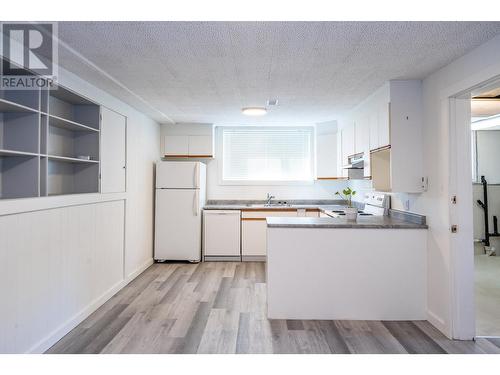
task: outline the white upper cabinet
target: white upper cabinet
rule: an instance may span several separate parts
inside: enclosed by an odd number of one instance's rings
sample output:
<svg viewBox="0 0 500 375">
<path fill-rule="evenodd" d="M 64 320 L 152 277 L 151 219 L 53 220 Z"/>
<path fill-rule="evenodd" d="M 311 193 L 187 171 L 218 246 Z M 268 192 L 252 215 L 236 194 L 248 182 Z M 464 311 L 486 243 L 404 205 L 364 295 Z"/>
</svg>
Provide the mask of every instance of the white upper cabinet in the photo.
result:
<svg viewBox="0 0 500 375">
<path fill-rule="evenodd" d="M 372 164 L 373 186 L 376 190 L 385 191 L 415 193 L 422 192 L 423 165 L 422 154 L 422 99 L 421 80 L 408 80 L 404 81 L 389 81 L 389 103 L 385 111 L 382 104 L 379 108 L 379 147 L 391 146 L 385 150 L 373 152 L 371 158 Z"/>
<path fill-rule="evenodd" d="M 213 129 L 211 124 L 177 124 L 173 125 L 163 125 L 162 128 L 163 141 L 162 146 L 162 156 L 171 158 L 175 157 L 184 158 L 188 157 L 195 158 L 210 158 L 214 156 L 213 143 Z"/>
<path fill-rule="evenodd" d="M 188 137 L 188 155 L 194 157 L 198 156 L 199 157 L 213 157 L 213 142 L 211 136 L 199 135 L 192 135 Z"/>
<path fill-rule="evenodd" d="M 421 80 L 407 80 L 405 81 L 392 81 L 388 82 L 359 105 L 345 118 L 341 133 L 342 141 L 342 164 L 347 163 L 347 157 L 355 153 L 363 152 L 365 161 L 364 177 L 372 177 L 374 189 L 381 191 L 404 192 L 421 192 L 423 172 L 422 161 L 422 113 Z M 354 121 L 355 127 L 349 124 Z"/>
<path fill-rule="evenodd" d="M 164 137 L 164 156 L 187 156 L 189 153 L 189 137 L 182 135 L 178 136 L 176 135 L 169 135 Z"/>
<path fill-rule="evenodd" d="M 126 117 L 104 107 L 101 107 L 102 120 L 101 127 L 101 193 L 124 192 L 126 188 Z"/>
<path fill-rule="evenodd" d="M 344 127 L 341 131 L 342 143 L 342 165 L 348 164 L 348 157 L 355 154 L 355 125 L 352 121 Z"/>
<path fill-rule="evenodd" d="M 390 104 L 384 101 L 381 105 L 378 110 L 378 148 L 387 146 L 391 145 L 390 132 Z"/>
<path fill-rule="evenodd" d="M 370 143 L 369 138 L 370 134 L 370 130 L 369 115 L 362 115 L 356 119 L 355 124 L 355 154 L 362 153 L 366 153 L 366 151 L 370 149 Z"/>
<path fill-rule="evenodd" d="M 390 134 L 390 121 L 389 112 L 390 104 L 389 104 L 388 98 L 378 103 L 372 108 L 369 111 L 367 115 L 369 140 L 369 150 L 373 150 L 391 145 Z"/>
<path fill-rule="evenodd" d="M 317 179 L 331 179 L 339 177 L 338 171 L 337 160 L 337 133 L 330 133 L 328 134 L 318 134 L 317 137 L 316 149 L 317 173 Z"/>
<path fill-rule="evenodd" d="M 369 149 L 372 150 L 378 148 L 379 148 L 378 119 L 378 111 L 372 111 L 369 115 Z"/>
<path fill-rule="evenodd" d="M 369 114 L 363 114 L 356 119 L 355 130 L 355 154 L 363 153 L 364 165 L 364 177 L 370 177 L 370 118 Z"/>
</svg>

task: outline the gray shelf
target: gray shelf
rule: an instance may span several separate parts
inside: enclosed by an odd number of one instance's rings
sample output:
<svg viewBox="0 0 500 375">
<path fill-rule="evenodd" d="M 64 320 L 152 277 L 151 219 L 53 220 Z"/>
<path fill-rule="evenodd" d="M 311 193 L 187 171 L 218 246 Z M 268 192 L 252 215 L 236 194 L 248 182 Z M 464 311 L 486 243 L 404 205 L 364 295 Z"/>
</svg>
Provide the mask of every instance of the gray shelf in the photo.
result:
<svg viewBox="0 0 500 375">
<path fill-rule="evenodd" d="M 33 197 L 39 197 L 39 159 L 37 155 L 24 155 L 17 153 L 8 153 L 2 152 L 0 155 L 0 199 L 9 199 Z"/>
<path fill-rule="evenodd" d="M 99 192 L 99 163 L 82 163 L 72 162 L 59 158 L 55 158 L 49 157 L 47 167 L 47 194 L 51 196 L 54 195 L 75 194 L 88 193 L 95 193 Z"/>
<path fill-rule="evenodd" d="M 78 95 L 70 90 L 59 87 L 56 89 L 52 89 L 49 91 L 48 104 L 48 111 L 49 115 L 60 120 L 58 121 L 64 120 L 74 125 L 82 125 L 96 130 L 100 130 L 100 106 L 93 102 L 85 98 Z"/>
<path fill-rule="evenodd" d="M 73 131 L 82 132 L 99 132 L 99 129 L 93 128 L 73 121 L 69 120 L 53 115 L 49 115 L 49 125 L 52 126 Z"/>
<path fill-rule="evenodd" d="M 76 158 L 80 155 L 86 155 L 90 156 L 91 160 L 95 161 L 99 160 L 99 132 L 93 131 L 88 132 L 52 126 L 49 122 L 47 149 L 47 154 L 60 157 L 70 158 Z"/>
<path fill-rule="evenodd" d="M 0 100 L 9 104 L 6 106 L 4 106 L 4 113 L 6 110 L 13 111 L 24 111 L 29 110 L 36 111 L 40 110 L 40 92 L 39 88 L 34 90 L 0 90 Z"/>
<path fill-rule="evenodd" d="M 22 90 L 0 90 L 0 199 L 8 199 L 69 194 L 99 193 L 100 153 L 100 106 L 70 90 L 58 86 L 57 90 L 30 91 Z M 89 155 L 92 160 L 78 159 L 77 155 Z"/>
<path fill-rule="evenodd" d="M 36 113 L 39 111 L 38 110 L 13 102 L 2 99 L 0 99 L 0 112 L 5 113 L 9 113 L 13 112 L 17 113 L 21 112 L 28 113 Z"/>
<path fill-rule="evenodd" d="M 99 161 L 95 160 L 89 160 L 76 158 L 70 157 L 65 157 L 53 155 L 47 155 L 48 159 L 50 160 L 54 160 L 62 162 L 71 163 L 77 163 L 92 164 L 99 163 Z"/>
<path fill-rule="evenodd" d="M 38 154 L 37 153 L 33 153 L 20 151 L 10 150 L 4 149 L 0 149 L 0 156 L 38 156 Z"/>
<path fill-rule="evenodd" d="M 30 112 L 0 112 L 0 149 L 2 149 L 32 153 L 39 153 L 39 114 Z"/>
</svg>

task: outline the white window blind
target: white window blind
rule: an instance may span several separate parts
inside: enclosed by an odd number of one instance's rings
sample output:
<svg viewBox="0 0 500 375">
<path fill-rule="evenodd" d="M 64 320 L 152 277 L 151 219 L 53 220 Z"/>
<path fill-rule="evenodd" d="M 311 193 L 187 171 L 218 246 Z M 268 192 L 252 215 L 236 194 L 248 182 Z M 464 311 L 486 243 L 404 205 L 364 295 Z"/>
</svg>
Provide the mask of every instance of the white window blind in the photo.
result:
<svg viewBox="0 0 500 375">
<path fill-rule="evenodd" d="M 223 180 L 234 181 L 305 181 L 313 179 L 313 152 L 312 148 L 313 132 L 313 127 L 287 127 L 279 128 L 257 127 L 239 127 L 235 128 L 222 128 L 223 156 Z"/>
</svg>

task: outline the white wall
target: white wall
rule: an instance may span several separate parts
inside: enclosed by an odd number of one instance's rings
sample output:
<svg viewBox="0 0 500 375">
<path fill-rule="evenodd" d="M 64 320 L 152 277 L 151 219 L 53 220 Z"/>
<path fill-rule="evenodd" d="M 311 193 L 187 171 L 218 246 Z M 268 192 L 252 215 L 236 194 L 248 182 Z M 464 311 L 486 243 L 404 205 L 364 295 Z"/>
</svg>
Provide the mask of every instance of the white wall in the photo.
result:
<svg viewBox="0 0 500 375">
<path fill-rule="evenodd" d="M 392 207 L 398 209 L 408 208 L 406 204 L 408 200 L 409 210 L 426 215 L 429 226 L 428 241 L 428 319 L 446 335 L 452 337 L 452 296 L 451 269 L 452 265 L 450 241 L 450 214 L 449 210 L 450 194 L 450 150 L 449 97 L 453 96 L 500 75 L 500 35 L 424 79 L 423 84 L 423 103 L 424 107 L 423 140 L 424 173 L 428 178 L 429 184 L 427 192 L 420 194 L 391 194 Z M 349 185 L 361 192 L 371 189 L 371 183 L 367 181 L 351 181 Z M 462 197 L 468 200 L 472 197 Z"/>
<path fill-rule="evenodd" d="M 337 190 L 341 189 L 348 184 L 344 181 L 315 181 L 309 184 L 265 185 L 225 185 L 220 183 L 218 175 L 218 166 L 221 162 L 221 154 L 216 133 L 221 128 L 216 127 L 214 133 L 215 148 L 214 146 L 215 158 L 208 160 L 201 160 L 207 164 L 207 199 L 210 200 L 265 200 L 268 192 L 273 194 L 278 199 L 288 200 L 297 199 L 339 199 L 334 195 Z M 179 124 L 173 125 L 163 124 L 161 128 L 162 148 L 163 146 L 163 139 L 167 132 L 172 135 L 181 135 L 185 134 L 194 135 L 206 135 L 211 134 L 213 128 L 211 124 Z"/>
<path fill-rule="evenodd" d="M 429 182 L 428 191 L 418 196 L 414 203 L 413 211 L 426 215 L 429 226 L 428 237 L 428 319 L 448 336 L 452 336 L 452 297 L 453 293 L 450 272 L 451 262 L 449 205 L 450 191 L 449 179 L 450 173 L 450 158 L 449 97 L 468 89 L 480 83 L 500 75 L 500 35 L 491 40 L 424 79 L 423 84 L 424 124 L 424 171 L 427 175 Z"/>
<path fill-rule="evenodd" d="M 105 92 L 89 84 L 70 73 L 59 68 L 59 82 L 64 85 L 127 117 L 127 177 L 126 184 L 127 190 L 125 195 L 126 203 L 126 249 L 125 264 L 126 276 L 131 275 L 146 264 L 152 262 L 153 248 L 153 223 L 154 201 L 154 165 L 158 158 L 160 148 L 160 126 L 150 118 Z"/>
<path fill-rule="evenodd" d="M 124 222 L 116 219 L 124 216 L 124 200 L 112 201 L 58 208 L 12 215 L 0 216 L 0 288 L 2 299 L 0 314 L 0 353 L 20 353 L 30 351 L 39 352 L 45 350 L 47 346 L 56 341 L 86 315 L 90 313 L 120 288 L 123 279 L 123 256 Z"/>
<path fill-rule="evenodd" d="M 124 103 L 60 68 L 59 73 L 59 83 L 127 117 L 127 191 L 123 193 L 93 194 L 7 200 L 0 201 L 0 232 L 4 232 L 0 246 L 0 257 L 5 267 L 16 266 L 7 273 L 3 272 L 0 284 L 0 295 L 15 297 L 7 307 L 2 301 L 0 352 L 41 352 L 48 348 L 153 262 L 153 250 L 154 164 L 160 152 L 160 129 L 157 123 Z M 57 241 L 62 237 L 66 239 L 62 242 Z"/>
</svg>

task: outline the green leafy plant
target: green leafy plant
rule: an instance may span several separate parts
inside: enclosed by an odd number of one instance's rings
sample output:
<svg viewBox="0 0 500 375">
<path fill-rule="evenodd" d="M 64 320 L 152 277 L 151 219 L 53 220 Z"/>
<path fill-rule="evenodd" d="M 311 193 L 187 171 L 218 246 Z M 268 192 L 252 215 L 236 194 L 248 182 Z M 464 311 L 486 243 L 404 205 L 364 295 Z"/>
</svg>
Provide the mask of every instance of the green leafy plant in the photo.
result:
<svg viewBox="0 0 500 375">
<path fill-rule="evenodd" d="M 348 188 L 342 190 L 342 192 L 341 194 L 338 190 L 335 194 L 340 196 L 343 200 L 347 201 L 348 205 L 348 207 L 352 207 L 352 198 L 356 193 L 356 191 L 355 191 L 348 187 Z"/>
</svg>

